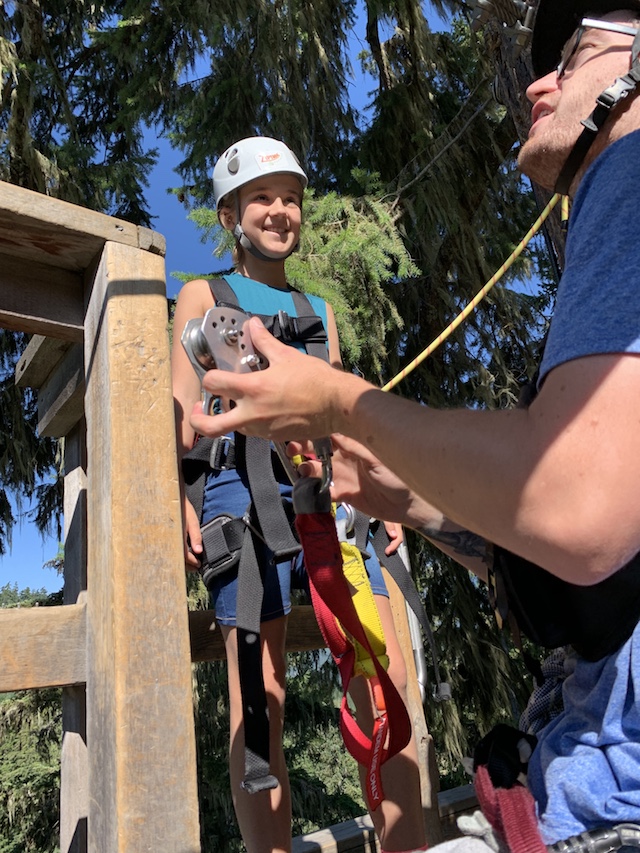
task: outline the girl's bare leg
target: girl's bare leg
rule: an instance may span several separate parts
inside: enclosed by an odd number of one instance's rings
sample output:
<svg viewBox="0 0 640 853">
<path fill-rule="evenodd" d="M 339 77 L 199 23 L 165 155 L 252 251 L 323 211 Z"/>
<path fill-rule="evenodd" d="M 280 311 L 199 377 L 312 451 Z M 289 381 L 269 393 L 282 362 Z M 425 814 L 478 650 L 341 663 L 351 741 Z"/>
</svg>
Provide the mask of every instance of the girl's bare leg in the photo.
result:
<svg viewBox="0 0 640 853">
<path fill-rule="evenodd" d="M 289 784 L 282 743 L 285 691 L 285 658 L 284 649 L 286 629 L 286 617 L 261 623 L 262 660 L 270 723 L 270 747 L 271 771 L 280 782 L 277 788 L 253 794 L 247 793 L 241 786 L 244 773 L 244 733 L 238 665 L 236 628 L 221 626 L 227 654 L 230 709 L 230 771 L 233 801 L 242 837 L 249 853 L 289 853 L 291 849 L 291 805 Z"/>
<path fill-rule="evenodd" d="M 399 851 L 416 850 L 424 847 L 426 843 L 416 742 L 413 733 L 411 739 L 403 750 L 385 763 L 382 768 L 382 781 L 385 799 L 371 816 L 382 847 L 386 851 Z M 388 673 L 406 705 L 407 701 L 406 685 L 407 677 L 405 664 L 396 634 L 389 599 L 384 596 L 375 595 L 380 615 L 390 661 Z M 370 736 L 373 725 L 373 710 L 368 685 L 362 676 L 351 681 L 350 694 L 356 707 L 356 717 L 361 728 Z M 360 766 L 361 784 L 365 792 L 365 768 Z"/>
</svg>

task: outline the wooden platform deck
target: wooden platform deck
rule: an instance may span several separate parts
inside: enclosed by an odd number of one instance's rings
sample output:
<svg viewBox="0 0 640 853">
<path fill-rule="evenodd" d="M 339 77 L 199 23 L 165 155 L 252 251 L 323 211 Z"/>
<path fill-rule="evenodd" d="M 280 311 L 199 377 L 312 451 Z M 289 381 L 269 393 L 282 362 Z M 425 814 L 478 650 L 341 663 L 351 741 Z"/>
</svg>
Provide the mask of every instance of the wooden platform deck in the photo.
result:
<svg viewBox="0 0 640 853">
<path fill-rule="evenodd" d="M 365 815 L 360 817 L 294 838 L 291 853 L 379 853 L 380 848 L 369 816 Z M 460 835 L 455 821 L 459 816 L 473 812 L 478 806 L 473 784 L 438 793 L 438 802 L 443 839 L 444 842 Z"/>
</svg>

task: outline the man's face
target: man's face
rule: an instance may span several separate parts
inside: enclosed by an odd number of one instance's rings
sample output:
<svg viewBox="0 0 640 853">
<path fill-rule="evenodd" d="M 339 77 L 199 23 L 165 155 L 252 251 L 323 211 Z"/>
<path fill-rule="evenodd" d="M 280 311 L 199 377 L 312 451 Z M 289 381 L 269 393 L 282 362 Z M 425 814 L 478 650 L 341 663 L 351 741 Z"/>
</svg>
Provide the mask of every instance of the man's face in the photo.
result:
<svg viewBox="0 0 640 853">
<path fill-rule="evenodd" d="M 553 189 L 563 166 L 582 130 L 581 120 L 589 116 L 595 107 L 595 101 L 599 94 L 630 68 L 633 36 L 587 27 L 561 78 L 554 71 L 534 82 L 527 90 L 527 96 L 532 103 L 532 124 L 528 139 L 522 147 L 518 160 L 518 167 L 533 180 L 548 189 Z M 584 165 L 588 165 L 604 146 L 630 130 L 622 131 L 617 109 L 613 127 L 598 139 Z M 634 24 L 632 12 L 620 11 L 597 17 L 601 20 L 627 24 Z M 567 59 L 576 40 L 575 34 L 568 40 L 563 56 Z"/>
</svg>

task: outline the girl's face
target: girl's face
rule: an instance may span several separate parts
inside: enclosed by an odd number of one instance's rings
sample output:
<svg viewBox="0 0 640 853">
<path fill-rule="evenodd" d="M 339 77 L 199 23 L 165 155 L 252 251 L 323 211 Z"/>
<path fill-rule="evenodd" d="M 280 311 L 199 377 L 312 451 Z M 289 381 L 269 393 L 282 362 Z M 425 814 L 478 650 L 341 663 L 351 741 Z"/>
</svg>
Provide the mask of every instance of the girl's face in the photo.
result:
<svg viewBox="0 0 640 853">
<path fill-rule="evenodd" d="M 301 224 L 302 187 L 298 179 L 292 175 L 274 175 L 256 179 L 239 190 L 239 205 L 242 228 L 252 244 L 268 257 L 279 258 L 288 256 L 298 244 Z"/>
</svg>

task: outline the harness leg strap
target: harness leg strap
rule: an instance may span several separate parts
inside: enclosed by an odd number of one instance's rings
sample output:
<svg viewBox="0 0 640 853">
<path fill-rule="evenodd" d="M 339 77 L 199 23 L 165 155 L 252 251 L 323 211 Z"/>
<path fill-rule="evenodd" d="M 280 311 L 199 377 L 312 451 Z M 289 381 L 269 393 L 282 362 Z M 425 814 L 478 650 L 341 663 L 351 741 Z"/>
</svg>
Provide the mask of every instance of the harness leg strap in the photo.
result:
<svg viewBox="0 0 640 853">
<path fill-rule="evenodd" d="M 238 660 L 244 725 L 245 753 L 245 773 L 242 786 L 249 794 L 277 787 L 279 781 L 270 773 L 269 718 L 263 674 L 260 635 L 260 621 L 263 593 L 263 582 L 256 555 L 252 532 L 247 528 L 238 572 L 237 629 Z"/>
</svg>

